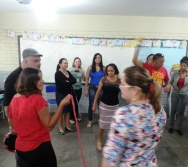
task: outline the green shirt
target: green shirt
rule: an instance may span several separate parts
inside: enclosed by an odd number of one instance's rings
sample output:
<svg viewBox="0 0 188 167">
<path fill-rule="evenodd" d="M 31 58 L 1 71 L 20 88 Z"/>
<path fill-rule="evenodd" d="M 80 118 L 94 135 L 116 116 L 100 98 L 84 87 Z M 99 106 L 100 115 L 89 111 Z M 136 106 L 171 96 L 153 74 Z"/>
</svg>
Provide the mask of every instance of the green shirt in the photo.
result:
<svg viewBox="0 0 188 167">
<path fill-rule="evenodd" d="M 70 67 L 69 69 L 68 67 L 68 71 L 70 71 L 73 76 L 76 80 L 76 82 L 73 86 L 74 91 L 75 90 L 78 90 L 82 88 L 82 75 L 84 72 L 85 71 L 81 68 L 79 68 L 79 71 L 81 72 L 75 72 L 75 68 L 74 67 Z"/>
</svg>

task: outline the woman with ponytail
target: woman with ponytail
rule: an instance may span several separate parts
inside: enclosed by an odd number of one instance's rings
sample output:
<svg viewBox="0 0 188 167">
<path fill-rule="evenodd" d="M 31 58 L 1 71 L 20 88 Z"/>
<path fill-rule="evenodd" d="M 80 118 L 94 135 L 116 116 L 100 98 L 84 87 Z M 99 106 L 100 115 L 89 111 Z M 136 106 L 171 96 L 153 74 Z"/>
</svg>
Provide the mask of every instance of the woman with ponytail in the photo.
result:
<svg viewBox="0 0 188 167">
<path fill-rule="evenodd" d="M 129 104 L 118 109 L 112 119 L 110 130 L 108 135 L 108 139 L 104 148 L 103 149 L 103 154 L 102 167 L 123 166 L 139 166 L 146 167 L 148 166 L 157 167 L 157 161 L 155 153 L 155 150 L 161 138 L 166 122 L 166 116 L 165 112 L 161 106 L 161 88 L 159 84 L 151 78 L 147 70 L 141 67 L 135 66 L 126 68 L 124 71 L 124 74 L 121 79 L 120 89 L 122 93 L 122 98 L 124 98 Z M 154 87 L 151 92 L 150 91 L 150 87 Z"/>
</svg>

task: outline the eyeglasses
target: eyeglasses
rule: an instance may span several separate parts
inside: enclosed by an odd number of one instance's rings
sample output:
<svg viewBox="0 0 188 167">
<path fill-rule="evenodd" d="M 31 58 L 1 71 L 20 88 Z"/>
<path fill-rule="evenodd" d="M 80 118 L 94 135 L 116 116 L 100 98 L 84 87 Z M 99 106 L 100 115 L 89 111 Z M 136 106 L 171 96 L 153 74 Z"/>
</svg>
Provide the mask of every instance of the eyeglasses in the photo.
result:
<svg viewBox="0 0 188 167">
<path fill-rule="evenodd" d="M 124 85 L 126 86 L 120 85 L 118 86 L 121 88 L 130 88 L 134 86 Z"/>
<path fill-rule="evenodd" d="M 162 54 L 158 53 L 153 56 L 153 60 L 155 60 L 159 58 L 163 58 L 165 56 Z"/>
</svg>

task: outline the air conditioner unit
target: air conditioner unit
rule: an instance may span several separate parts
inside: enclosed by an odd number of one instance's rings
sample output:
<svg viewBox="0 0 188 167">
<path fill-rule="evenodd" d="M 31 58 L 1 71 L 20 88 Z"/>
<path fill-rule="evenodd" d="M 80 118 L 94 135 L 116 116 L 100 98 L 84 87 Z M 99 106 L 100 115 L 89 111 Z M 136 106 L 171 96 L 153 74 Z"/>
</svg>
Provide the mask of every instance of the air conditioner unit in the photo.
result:
<svg viewBox="0 0 188 167">
<path fill-rule="evenodd" d="M 16 0 L 21 4 L 30 4 L 31 2 L 31 0 Z"/>
</svg>

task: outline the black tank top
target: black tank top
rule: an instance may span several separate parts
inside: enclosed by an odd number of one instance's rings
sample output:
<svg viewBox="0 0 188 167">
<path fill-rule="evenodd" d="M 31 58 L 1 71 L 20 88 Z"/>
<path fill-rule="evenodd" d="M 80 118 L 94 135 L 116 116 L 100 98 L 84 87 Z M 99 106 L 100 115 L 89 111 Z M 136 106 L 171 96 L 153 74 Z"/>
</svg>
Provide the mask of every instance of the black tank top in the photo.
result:
<svg viewBox="0 0 188 167">
<path fill-rule="evenodd" d="M 120 90 L 119 88 L 120 80 L 119 78 L 114 82 L 109 81 L 107 78 L 108 77 L 104 77 L 103 79 L 102 77 L 101 83 L 102 81 L 103 85 L 102 89 L 103 91 L 101 99 L 102 102 L 108 105 L 115 105 L 119 104 L 118 93 L 119 95 Z"/>
</svg>

